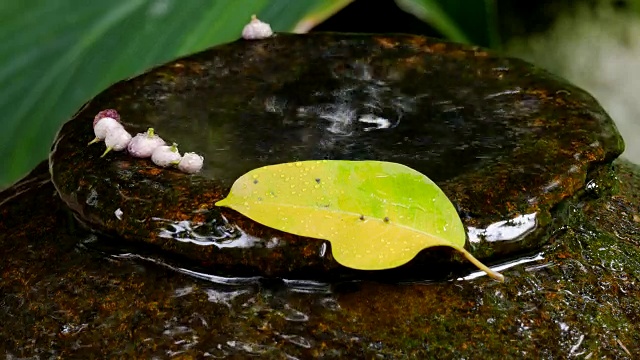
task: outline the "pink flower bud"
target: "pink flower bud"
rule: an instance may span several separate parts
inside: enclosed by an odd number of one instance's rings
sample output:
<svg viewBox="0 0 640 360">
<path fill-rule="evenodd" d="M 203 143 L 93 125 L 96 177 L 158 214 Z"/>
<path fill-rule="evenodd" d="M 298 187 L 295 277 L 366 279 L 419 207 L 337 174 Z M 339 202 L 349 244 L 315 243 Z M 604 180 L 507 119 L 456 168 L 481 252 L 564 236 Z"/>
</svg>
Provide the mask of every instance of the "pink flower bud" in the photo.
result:
<svg viewBox="0 0 640 360">
<path fill-rule="evenodd" d="M 91 141 L 88 145 L 104 140 L 109 132 L 120 129 L 124 129 L 122 125 L 118 121 L 110 117 L 106 117 L 99 120 L 94 127 L 94 133 L 96 137 Z"/>
<path fill-rule="evenodd" d="M 204 159 L 203 156 L 191 152 L 189 153 L 185 153 L 178 165 L 178 168 L 183 172 L 191 174 L 199 172 L 202 168 Z"/>
<path fill-rule="evenodd" d="M 120 122 L 120 116 L 118 112 L 114 109 L 108 109 L 100 111 L 94 118 L 93 125 L 94 128 L 96 126 L 97 122 L 103 118 L 109 117 L 114 119 L 119 122 Z"/>
<path fill-rule="evenodd" d="M 261 21 L 257 19 L 256 15 L 252 15 L 250 23 L 246 25 L 243 29 L 242 33 L 242 37 L 247 40 L 255 40 L 264 39 L 270 37 L 273 33 L 273 32 L 269 24 Z"/>
<path fill-rule="evenodd" d="M 130 154 L 135 157 L 142 158 L 146 158 L 151 157 L 154 151 L 157 147 L 165 145 L 165 141 L 158 136 L 154 134 L 154 128 L 150 128 L 144 133 L 139 133 L 130 141 L 127 149 Z"/>
<path fill-rule="evenodd" d="M 132 138 L 132 136 L 122 127 L 120 127 L 108 132 L 105 140 L 105 144 L 107 148 L 101 157 L 103 157 L 112 150 L 115 151 L 121 151 L 127 148 L 128 145 Z"/>
<path fill-rule="evenodd" d="M 158 146 L 153 152 L 151 156 L 151 160 L 158 166 L 163 167 L 168 167 L 173 165 L 177 165 L 181 160 L 181 156 L 177 148 L 177 144 L 174 143 L 171 147 L 166 145 L 162 146 Z"/>
</svg>

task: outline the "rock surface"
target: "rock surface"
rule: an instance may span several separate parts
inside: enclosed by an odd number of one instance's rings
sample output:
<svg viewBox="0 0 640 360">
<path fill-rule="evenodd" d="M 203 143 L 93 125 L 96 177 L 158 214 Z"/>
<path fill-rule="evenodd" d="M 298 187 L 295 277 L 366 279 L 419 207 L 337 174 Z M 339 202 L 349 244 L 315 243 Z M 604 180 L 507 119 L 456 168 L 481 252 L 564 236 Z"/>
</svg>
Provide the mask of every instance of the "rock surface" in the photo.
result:
<svg viewBox="0 0 640 360">
<path fill-rule="evenodd" d="M 481 50 L 414 37 L 347 37 L 332 48 L 322 45 L 342 35 L 318 35 L 304 37 L 279 35 L 265 42 L 234 43 L 173 63 L 113 87 L 93 101 L 60 131 L 49 163 L 43 162 L 20 182 L 0 193 L 0 350 L 7 358 L 248 358 L 464 358 L 637 358 L 640 350 L 640 167 L 623 162 L 609 164 L 622 149 L 622 142 L 608 118 L 589 95 L 520 61 L 495 57 Z M 452 281 L 383 282 L 370 280 L 321 282 L 315 277 L 293 280 L 335 269 L 330 259 L 317 256 L 320 241 L 290 237 L 247 222 L 235 213 L 210 207 L 245 169 L 294 157 L 366 158 L 373 156 L 388 160 L 396 156 L 437 180 L 459 206 L 467 227 L 480 229 L 515 216 L 536 213 L 536 229 L 513 248 L 488 243 L 472 244 L 476 253 L 506 255 L 514 250 L 537 250 L 505 265 L 506 283 L 498 283 L 477 272 Z M 205 153 L 211 171 L 195 177 L 154 167 L 149 162 L 118 153 L 100 160 L 101 147 L 87 147 L 93 115 L 106 107 L 118 107 L 132 133 L 152 126 L 171 141 L 180 141 L 185 150 Z M 430 73 L 432 90 L 414 104 L 423 116 L 406 111 L 394 128 L 364 130 L 381 123 L 361 122 L 365 99 L 375 97 L 356 85 L 366 83 L 379 87 L 391 74 L 384 69 L 411 75 Z M 350 136 L 327 130 L 337 122 L 312 112 L 297 120 L 297 108 L 330 109 L 341 100 L 357 109 Z M 338 88 L 325 83 L 317 100 L 310 91 L 327 72 L 322 66 L 338 64 L 339 84 L 352 81 L 354 98 L 323 96 Z M 392 108 L 425 86 L 418 76 L 410 87 L 389 86 L 381 117 L 396 119 Z M 218 246 L 274 236 L 282 240 L 281 246 L 243 249 Z M 265 111 L 265 96 L 287 96 L 281 114 Z M 216 234 L 230 232 L 230 225 L 238 225 L 240 236 L 216 240 Z M 288 63 L 272 59 L 273 53 L 290 55 Z M 170 237 L 160 236 L 170 223 L 174 229 Z M 443 135 L 450 133 L 464 139 L 460 144 Z M 512 221 L 497 227 L 498 232 L 514 227 Z M 468 134 L 460 124 L 475 120 Z M 209 131 L 220 120 L 224 131 Z M 293 277 L 246 277 L 253 274 Z M 311 62 L 295 62 L 295 54 Z M 397 88 L 409 93 L 394 96 Z"/>
<path fill-rule="evenodd" d="M 213 204 L 225 196 L 234 180 L 249 170 L 268 164 L 317 159 L 387 160 L 410 166 L 435 180 L 458 207 L 469 233 L 470 249 L 478 258 L 493 261 L 535 250 L 565 223 L 553 213 L 560 203 L 583 189 L 594 173 L 606 167 L 623 149 L 623 143 L 610 118 L 589 94 L 523 61 L 496 56 L 481 49 L 414 36 L 319 34 L 308 35 L 278 35 L 262 41 L 237 41 L 161 66 L 135 78 L 116 84 L 91 101 L 60 131 L 49 158 L 53 182 L 60 195 L 84 225 L 112 238 L 101 249 L 111 246 L 119 251 L 130 246 L 117 241 L 125 239 L 135 244 L 150 245 L 148 254 L 168 254 L 179 264 L 226 276 L 281 276 L 318 279 L 333 274 L 349 273 L 332 259 L 330 252 L 321 251 L 326 242 L 293 236 L 261 226 L 228 209 L 215 208 Z M 170 143 L 177 142 L 183 151 L 195 151 L 205 156 L 204 172 L 191 176 L 122 154 L 112 154 L 100 160 L 101 146 L 87 147 L 94 115 L 105 108 L 116 108 L 130 133 L 142 132 L 151 126 Z M 410 274 L 440 278 L 461 267 L 451 251 L 424 251 L 406 268 Z"/>
<path fill-rule="evenodd" d="M 190 360 L 212 355 L 221 358 L 245 358 L 252 355 L 267 359 L 300 358 L 537 358 L 636 358 L 640 352 L 640 245 L 637 240 L 640 228 L 640 167 L 618 162 L 613 180 L 620 192 L 587 192 L 570 207 L 560 210 L 570 214 L 569 221 L 537 255 L 504 271 L 508 281 L 500 284 L 486 277 L 439 283 L 385 284 L 365 281 L 328 284 L 306 281 L 260 281 L 219 285 L 184 269 L 172 268 L 142 257 L 104 254 L 89 247 L 98 237 L 78 227 L 51 183 L 45 162 L 24 180 L 0 194 L 0 336 L 0 348 L 7 357 L 114 358 L 177 357 Z M 609 189 L 611 184 L 599 183 L 593 189 Z"/>
</svg>

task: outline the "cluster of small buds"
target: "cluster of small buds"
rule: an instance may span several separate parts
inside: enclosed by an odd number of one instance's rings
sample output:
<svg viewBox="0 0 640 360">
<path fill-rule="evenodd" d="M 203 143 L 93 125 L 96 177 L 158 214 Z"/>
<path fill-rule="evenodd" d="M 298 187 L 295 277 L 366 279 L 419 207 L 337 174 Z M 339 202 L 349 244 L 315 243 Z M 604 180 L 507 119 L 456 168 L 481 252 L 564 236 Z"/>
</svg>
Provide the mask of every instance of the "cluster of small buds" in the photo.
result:
<svg viewBox="0 0 640 360">
<path fill-rule="evenodd" d="M 151 158 L 152 162 L 158 166 L 163 167 L 176 166 L 180 170 L 186 173 L 193 174 L 199 172 L 202 168 L 204 160 L 202 156 L 195 153 L 186 153 L 181 156 L 175 143 L 171 146 L 167 146 L 164 140 L 154 133 L 154 128 L 149 128 L 145 133 L 138 133 L 134 138 L 125 130 L 120 121 L 120 116 L 116 110 L 108 109 L 99 112 L 94 119 L 93 124 L 95 138 L 88 145 L 101 141 L 104 141 L 107 148 L 101 156 L 102 158 L 111 151 L 122 151 L 126 149 L 131 156 L 139 158 Z"/>
<path fill-rule="evenodd" d="M 261 21 L 255 16 L 257 15 L 252 15 L 251 20 L 242 30 L 242 38 L 246 40 L 258 40 L 268 38 L 274 34 L 269 24 Z"/>
</svg>

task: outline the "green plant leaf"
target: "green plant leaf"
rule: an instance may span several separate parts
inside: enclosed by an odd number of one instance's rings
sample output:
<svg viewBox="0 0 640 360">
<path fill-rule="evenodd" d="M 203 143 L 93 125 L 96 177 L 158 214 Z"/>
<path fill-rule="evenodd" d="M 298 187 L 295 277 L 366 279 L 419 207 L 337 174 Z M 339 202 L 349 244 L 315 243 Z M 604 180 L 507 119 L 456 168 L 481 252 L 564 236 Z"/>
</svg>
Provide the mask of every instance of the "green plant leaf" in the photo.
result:
<svg viewBox="0 0 640 360">
<path fill-rule="evenodd" d="M 397 5 L 405 11 L 428 23 L 448 38 L 454 41 L 479 45 L 494 48 L 500 48 L 501 42 L 498 27 L 497 9 L 496 0 L 396 0 Z"/>
<path fill-rule="evenodd" d="M 333 256 L 341 265 L 362 270 L 378 270 L 398 267 L 410 261 L 423 249 L 435 246 L 447 246 L 458 250 L 475 265 L 495 279 L 502 281 L 503 277 L 478 261 L 464 247 L 466 234 L 462 223 L 455 208 L 440 188 L 424 175 L 406 166 L 394 163 L 375 161 L 360 161 L 322 160 L 280 164 L 262 167 L 251 171 L 236 180 L 228 196 L 215 205 L 229 207 L 264 225 L 297 235 L 328 240 L 332 245 Z"/>
<path fill-rule="evenodd" d="M 15 180 L 46 157 L 56 131 L 82 104 L 113 83 L 180 56 L 196 52 L 211 46 L 239 38 L 242 28 L 249 20 L 252 14 L 271 24 L 274 31 L 291 31 L 310 15 L 317 23 L 351 2 L 344 0 L 310 0 L 300 1 L 278 0 L 235 0 L 231 1 L 189 0 L 122 0 L 100 1 L 72 0 L 27 0 L 23 1 L 0 1 L 0 109 L 2 128 L 0 135 L 0 188 Z"/>
</svg>

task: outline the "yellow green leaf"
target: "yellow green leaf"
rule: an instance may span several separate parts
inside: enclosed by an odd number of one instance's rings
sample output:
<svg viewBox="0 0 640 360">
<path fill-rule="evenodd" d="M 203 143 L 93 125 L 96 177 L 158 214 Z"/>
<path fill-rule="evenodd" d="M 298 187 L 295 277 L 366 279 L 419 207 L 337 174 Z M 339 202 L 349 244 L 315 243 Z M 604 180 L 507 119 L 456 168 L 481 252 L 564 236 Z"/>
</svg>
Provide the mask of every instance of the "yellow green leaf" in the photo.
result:
<svg viewBox="0 0 640 360">
<path fill-rule="evenodd" d="M 410 261 L 423 249 L 435 246 L 447 246 L 458 250 L 471 262 L 496 280 L 503 281 L 503 276 L 482 264 L 465 249 L 465 230 L 454 206 L 438 186 L 424 175 L 406 166 L 396 163 L 376 161 L 357 161 L 321 160 L 280 164 L 262 167 L 248 172 L 235 181 L 228 196 L 215 205 L 229 207 L 259 223 L 283 231 L 302 236 L 323 239 L 331 242 L 334 259 L 341 264 L 351 268 L 365 270 L 378 270 L 398 267 Z"/>
</svg>

